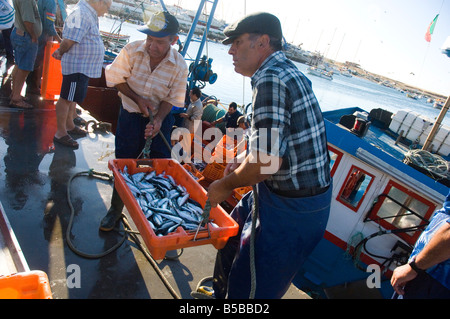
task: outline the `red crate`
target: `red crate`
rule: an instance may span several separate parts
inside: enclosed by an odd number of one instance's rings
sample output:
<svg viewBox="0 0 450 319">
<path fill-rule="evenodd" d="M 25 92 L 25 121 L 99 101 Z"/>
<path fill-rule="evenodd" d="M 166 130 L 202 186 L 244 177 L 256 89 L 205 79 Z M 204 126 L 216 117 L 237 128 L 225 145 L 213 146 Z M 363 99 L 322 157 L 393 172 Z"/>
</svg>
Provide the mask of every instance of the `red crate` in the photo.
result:
<svg viewBox="0 0 450 319">
<path fill-rule="evenodd" d="M 154 170 L 160 175 L 163 171 L 167 175 L 172 176 L 176 183 L 185 187 L 189 193 L 191 198 L 204 207 L 207 199 L 206 192 L 204 188 L 191 177 L 179 163 L 171 159 L 147 159 L 143 160 L 131 159 L 116 159 L 109 161 L 108 166 L 114 173 L 115 181 L 115 186 L 136 226 L 140 233 L 149 251 L 154 259 L 163 259 L 167 251 L 171 250 L 208 244 L 212 244 L 215 248 L 219 249 L 223 248 L 230 237 L 235 236 L 238 232 L 238 225 L 225 211 L 222 207 L 218 206 L 211 209 L 210 217 L 218 227 L 209 226 L 209 235 L 207 230 L 201 230 L 197 235 L 196 240 L 194 240 L 195 232 L 186 232 L 182 227 L 178 227 L 175 232 L 162 236 L 157 236 L 149 224 L 136 200 L 132 194 L 121 174 L 126 166 L 129 174 L 133 174 L 141 172 L 150 172 Z"/>
</svg>

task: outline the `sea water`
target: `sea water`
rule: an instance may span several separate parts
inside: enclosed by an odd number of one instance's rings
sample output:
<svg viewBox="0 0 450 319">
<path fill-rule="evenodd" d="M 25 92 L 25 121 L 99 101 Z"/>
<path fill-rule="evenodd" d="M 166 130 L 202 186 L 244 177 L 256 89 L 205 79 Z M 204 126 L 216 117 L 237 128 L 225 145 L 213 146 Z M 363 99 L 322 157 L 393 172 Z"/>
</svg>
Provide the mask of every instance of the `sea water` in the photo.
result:
<svg viewBox="0 0 450 319">
<path fill-rule="evenodd" d="M 346 77 L 335 73 L 332 81 L 314 76 L 307 73 L 307 65 L 295 62 L 296 66 L 312 81 L 312 87 L 321 107 L 322 111 L 327 111 L 351 107 L 359 107 L 369 112 L 373 109 L 380 108 L 395 113 L 399 110 L 407 109 L 418 113 L 434 121 L 438 117 L 440 110 L 433 107 L 433 103 L 428 103 L 426 98 L 414 99 L 408 97 L 403 93 L 393 88 L 389 88 L 360 77 Z M 202 90 L 206 95 L 214 96 L 220 100 L 220 105 L 226 109 L 229 103 L 234 102 L 244 106 L 251 102 L 251 90 L 250 79 L 237 74 L 234 70 L 231 57 L 228 53 L 229 46 L 210 41 L 205 44 L 202 55 L 212 58 L 212 71 L 218 75 L 216 82 L 212 85 L 208 83 Z M 120 24 L 120 33 L 130 35 L 130 41 L 146 39 L 146 35 L 136 29 L 140 26 L 124 22 L 121 26 L 119 21 L 103 17 L 100 20 L 100 29 L 109 32 L 115 31 Z M 188 65 L 196 58 L 201 39 L 192 40 L 186 55 Z M 447 114 L 442 123 L 450 128 L 450 115 Z M 180 39 L 183 43 L 186 37 L 181 34 Z"/>
</svg>

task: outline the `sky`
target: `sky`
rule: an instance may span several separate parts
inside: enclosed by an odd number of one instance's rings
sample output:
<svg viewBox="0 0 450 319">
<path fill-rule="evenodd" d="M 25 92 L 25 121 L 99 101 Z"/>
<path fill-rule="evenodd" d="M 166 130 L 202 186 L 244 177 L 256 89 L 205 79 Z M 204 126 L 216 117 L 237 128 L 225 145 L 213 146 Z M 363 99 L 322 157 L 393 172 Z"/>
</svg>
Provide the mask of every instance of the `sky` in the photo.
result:
<svg viewBox="0 0 450 319">
<path fill-rule="evenodd" d="M 367 70 L 427 90 L 447 96 L 450 96 L 450 58 L 442 53 L 443 44 L 450 35 L 450 0 L 302 0 L 219 0 L 214 17 L 231 23 L 247 14 L 260 11 L 270 12 L 280 19 L 284 35 L 287 42 L 300 45 L 302 49 L 323 54 L 328 58 L 342 62 L 349 61 L 357 63 Z M 163 0 L 166 5 L 176 4 L 188 9 L 197 10 L 200 0 Z M 429 25 L 438 13 L 439 15 L 430 43 L 425 40 L 425 34 Z M 207 2 L 207 9 L 211 8 L 211 3 Z"/>
</svg>

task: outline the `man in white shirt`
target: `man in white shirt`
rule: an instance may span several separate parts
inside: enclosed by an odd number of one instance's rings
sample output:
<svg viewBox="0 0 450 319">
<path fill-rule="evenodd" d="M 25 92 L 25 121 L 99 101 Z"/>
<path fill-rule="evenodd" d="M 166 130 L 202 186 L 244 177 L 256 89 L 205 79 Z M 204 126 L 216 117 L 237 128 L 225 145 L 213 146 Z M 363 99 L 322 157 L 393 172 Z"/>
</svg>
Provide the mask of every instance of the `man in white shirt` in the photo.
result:
<svg viewBox="0 0 450 319">
<path fill-rule="evenodd" d="M 173 46 L 177 42 L 179 26 L 177 19 L 168 12 L 159 12 L 154 14 L 147 24 L 137 30 L 147 35 L 146 40 L 135 41 L 128 44 L 122 49 L 112 64 L 107 67 L 105 71 L 106 80 L 108 86 L 117 88 L 122 102 L 115 137 L 115 158 L 138 158 L 145 146 L 147 136 L 152 138 L 150 153 L 150 158 L 170 158 L 172 150 L 168 149 L 159 133 L 159 130 L 169 142 L 174 119 L 171 113 L 172 106 L 184 107 L 188 69 L 184 59 Z M 115 188 L 111 200 L 111 206 L 106 215 L 101 222 L 100 230 L 111 231 L 120 218 L 124 205 Z"/>
<path fill-rule="evenodd" d="M 202 93 L 198 87 L 194 87 L 194 88 L 190 90 L 189 94 L 191 103 L 189 105 L 185 113 L 181 113 L 180 115 L 184 120 L 182 126 L 188 129 L 192 135 L 194 132 L 194 120 L 201 120 L 203 112 L 203 107 L 202 102 L 200 98 Z"/>
</svg>

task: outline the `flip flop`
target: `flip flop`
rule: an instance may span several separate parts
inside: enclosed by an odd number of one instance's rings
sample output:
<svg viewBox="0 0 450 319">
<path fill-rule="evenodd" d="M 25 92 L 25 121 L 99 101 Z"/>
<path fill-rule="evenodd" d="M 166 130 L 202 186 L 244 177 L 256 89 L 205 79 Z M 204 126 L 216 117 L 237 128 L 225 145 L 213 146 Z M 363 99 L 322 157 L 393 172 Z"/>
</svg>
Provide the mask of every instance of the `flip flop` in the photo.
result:
<svg viewBox="0 0 450 319">
<path fill-rule="evenodd" d="M 31 98 L 27 96 L 21 96 L 21 100 L 23 100 L 27 102 L 30 102 L 31 100 Z M 9 98 L 11 100 L 12 100 L 12 96 L 10 93 Z"/>
<path fill-rule="evenodd" d="M 60 138 L 55 137 L 53 138 L 53 142 L 76 149 L 79 147 L 79 144 L 75 141 L 68 135 L 66 135 Z"/>
<path fill-rule="evenodd" d="M 75 126 L 74 129 L 73 129 L 69 131 L 66 132 L 71 135 L 81 136 L 85 136 L 87 135 L 87 131 L 86 131 L 81 128 L 77 126 Z"/>
<path fill-rule="evenodd" d="M 25 101 L 24 100 L 16 101 L 11 100 L 9 106 L 14 108 L 27 109 L 32 109 L 35 107 L 32 104 L 28 103 Z"/>
</svg>

